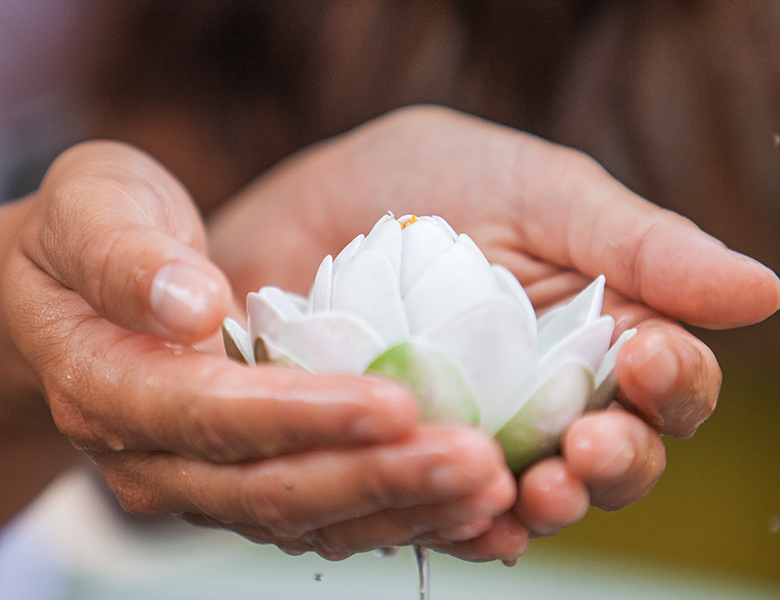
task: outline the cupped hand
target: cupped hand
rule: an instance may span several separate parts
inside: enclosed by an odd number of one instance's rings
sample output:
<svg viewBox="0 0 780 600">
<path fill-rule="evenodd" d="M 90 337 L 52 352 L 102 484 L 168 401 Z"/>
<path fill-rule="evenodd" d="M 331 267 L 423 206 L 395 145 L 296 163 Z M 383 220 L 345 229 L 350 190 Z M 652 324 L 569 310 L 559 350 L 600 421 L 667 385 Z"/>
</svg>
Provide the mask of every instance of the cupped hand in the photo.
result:
<svg viewBox="0 0 780 600">
<path fill-rule="evenodd" d="M 132 511 L 179 513 L 192 522 L 227 528 L 258 541 L 272 543 L 291 553 L 313 550 L 333 559 L 359 551 L 403 543 L 423 533 L 451 540 L 470 538 L 487 530 L 512 504 L 517 493 L 496 443 L 480 432 L 440 426 L 419 426 L 414 400 L 402 389 L 386 381 L 366 378 L 309 375 L 276 368 L 250 369 L 192 347 L 215 332 L 233 304 L 228 280 L 206 256 L 206 240 L 200 216 L 182 186 L 150 157 L 119 143 L 93 142 L 70 149 L 52 165 L 39 191 L 0 214 L 19 225 L 3 262 L 1 309 L 4 348 L 12 346 L 24 360 L 32 377 L 3 371 L 3 383 L 29 381 L 39 395 L 23 395 L 27 402 L 47 402 L 57 427 L 96 463 L 125 508 Z M 25 424 L 2 423 L 23 430 Z"/>
<path fill-rule="evenodd" d="M 585 415 L 566 432 L 561 454 L 533 465 L 519 478 L 517 503 L 485 532 L 468 540 L 453 542 L 431 535 L 418 537 L 416 541 L 469 560 L 502 559 L 509 563 L 523 552 L 530 536 L 552 534 L 582 517 L 590 504 L 613 511 L 641 499 L 654 485 L 666 466 L 662 435 L 689 437 L 714 409 L 722 376 L 711 350 L 679 326 L 678 321 L 711 328 L 735 327 L 761 321 L 780 306 L 780 282 L 768 268 L 732 251 L 682 217 L 638 198 L 584 154 L 495 124 L 437 107 L 412 107 L 392 113 L 329 142 L 310 148 L 263 176 L 241 196 L 212 217 L 209 228 L 213 257 L 230 279 L 239 297 L 266 283 L 305 293 L 324 254 L 337 252 L 356 234 L 367 231 L 384 212 L 442 215 L 459 231 L 469 233 L 492 261 L 509 267 L 524 285 L 539 312 L 572 296 L 598 274 L 606 274 L 608 287 L 604 310 L 616 317 L 616 334 L 635 326 L 639 333 L 622 348 L 615 367 L 622 390 L 610 409 Z"/>
</svg>

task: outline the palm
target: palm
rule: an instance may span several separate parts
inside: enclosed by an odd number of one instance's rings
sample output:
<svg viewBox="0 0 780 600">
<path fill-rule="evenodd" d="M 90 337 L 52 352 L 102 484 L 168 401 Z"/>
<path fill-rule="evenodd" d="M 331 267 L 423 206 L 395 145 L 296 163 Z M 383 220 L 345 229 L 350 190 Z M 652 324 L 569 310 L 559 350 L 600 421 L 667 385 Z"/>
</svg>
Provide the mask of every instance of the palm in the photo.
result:
<svg viewBox="0 0 780 600">
<path fill-rule="evenodd" d="M 616 333 L 639 325 L 640 333 L 621 353 L 617 367 L 623 391 L 621 401 L 645 421 L 625 412 L 580 420 L 564 440 L 564 459 L 545 460 L 521 478 L 515 515 L 533 532 L 552 532 L 580 517 L 583 497 L 604 508 L 620 508 L 642 497 L 656 482 L 664 467 L 664 452 L 659 432 L 688 437 L 713 409 L 721 374 L 710 351 L 661 312 L 702 326 L 736 326 L 764 318 L 778 306 L 777 282 L 764 268 L 746 264 L 685 219 L 643 201 L 614 180 L 593 161 L 576 152 L 509 129 L 439 109 L 412 109 L 378 120 L 347 135 L 299 155 L 261 179 L 214 218 L 210 226 L 212 255 L 230 278 L 238 298 L 268 283 L 305 294 L 324 255 L 334 254 L 386 212 L 443 215 L 458 231 L 470 234 L 490 260 L 512 269 L 540 312 L 569 297 L 602 272 L 610 285 L 604 309 L 616 318 Z M 480 555 L 480 544 L 495 545 L 500 523 L 481 538 L 454 547 L 438 546 L 461 556 Z M 615 448 L 629 437 L 636 456 L 623 470 L 603 470 L 613 462 Z M 662 362 L 644 359 L 672 355 L 680 371 L 670 372 Z M 731 260 L 741 263 L 737 270 L 724 266 Z M 550 481 L 566 482 L 550 487 Z"/>
</svg>

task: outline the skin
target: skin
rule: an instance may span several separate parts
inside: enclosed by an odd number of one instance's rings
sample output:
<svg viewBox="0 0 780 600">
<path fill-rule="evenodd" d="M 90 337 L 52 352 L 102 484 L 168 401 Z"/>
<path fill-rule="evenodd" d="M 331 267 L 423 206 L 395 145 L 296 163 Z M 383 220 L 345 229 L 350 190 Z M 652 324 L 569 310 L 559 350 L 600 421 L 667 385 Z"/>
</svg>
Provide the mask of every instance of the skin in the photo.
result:
<svg viewBox="0 0 780 600">
<path fill-rule="evenodd" d="M 510 565 L 526 550 L 530 537 L 552 534 L 582 518 L 589 504 L 615 511 L 638 500 L 652 488 L 666 466 L 662 435 L 690 436 L 714 408 L 722 374 L 711 351 L 676 323 L 675 318 L 708 327 L 734 327 L 765 319 L 780 306 L 780 282 L 770 270 L 729 250 L 686 220 L 636 197 L 583 154 L 443 108 L 418 107 L 399 111 L 289 158 L 212 216 L 206 229 L 184 188 L 151 158 L 128 146 L 100 141 L 75 147 L 55 161 L 38 193 L 0 211 L 3 239 L 0 336 L 3 425 L 24 433 L 49 421 L 99 467 L 126 510 L 179 514 L 194 523 L 225 528 L 293 554 L 312 550 L 332 560 L 381 546 L 417 543 L 472 561 L 500 559 Z M 245 294 L 266 283 L 305 292 L 323 255 L 335 252 L 389 209 L 396 213 L 441 214 L 458 230 L 469 233 L 492 261 L 504 263 L 521 279 L 539 311 L 570 296 L 601 272 L 610 285 L 604 310 L 616 316 L 617 332 L 636 325 L 640 332 L 621 350 L 616 367 L 622 393 L 610 409 L 581 417 L 566 433 L 561 455 L 537 463 L 517 479 L 505 468 L 500 448 L 482 430 L 421 423 L 408 391 L 382 379 L 308 375 L 269 367 L 247 368 L 226 360 L 214 335 L 225 314 L 240 315 Z"/>
</svg>

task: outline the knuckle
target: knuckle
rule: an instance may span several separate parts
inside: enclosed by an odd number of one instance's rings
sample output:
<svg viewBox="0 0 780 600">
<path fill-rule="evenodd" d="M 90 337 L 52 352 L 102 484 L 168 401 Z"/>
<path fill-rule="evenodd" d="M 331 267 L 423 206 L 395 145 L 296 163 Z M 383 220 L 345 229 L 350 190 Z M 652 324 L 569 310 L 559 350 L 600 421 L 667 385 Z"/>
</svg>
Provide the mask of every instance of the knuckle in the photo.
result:
<svg viewBox="0 0 780 600">
<path fill-rule="evenodd" d="M 187 414 L 181 421 L 182 435 L 186 443 L 198 453 L 218 462 L 236 462 L 252 457 L 275 457 L 291 447 L 298 447 L 312 442 L 301 433 L 300 419 L 295 419 L 292 411 L 283 407 L 284 402 L 259 389 L 250 396 L 234 396 L 228 400 L 228 406 L 223 402 L 214 403 L 214 397 L 220 395 L 222 390 L 228 390 L 235 386 L 235 373 L 234 366 L 215 365 L 210 371 L 202 372 L 198 380 L 200 386 L 198 394 L 186 402 Z M 239 413 L 244 416 L 244 420 L 250 418 L 254 426 L 250 429 L 236 426 L 236 421 L 230 416 Z"/>
<path fill-rule="evenodd" d="M 77 449 L 88 451 L 101 451 L 108 448 L 107 443 L 99 433 L 91 420 L 87 418 L 77 403 L 73 398 L 62 389 L 47 387 L 45 391 L 52 417 L 59 431 L 65 435 Z"/>
<path fill-rule="evenodd" d="M 370 549 L 369 547 L 364 547 L 358 543 L 354 536 L 350 540 L 346 540 L 335 532 L 332 528 L 322 528 L 303 538 L 303 541 L 310 545 L 316 553 L 323 558 L 330 561 L 339 561 L 347 559 L 357 552 L 366 551 Z"/>
<path fill-rule="evenodd" d="M 150 514 L 163 512 L 166 506 L 162 499 L 156 495 L 153 491 L 131 484 L 124 483 L 120 484 L 109 483 L 120 504 L 125 511 L 132 513 Z"/>
<path fill-rule="evenodd" d="M 223 463 L 236 462 L 244 458 L 237 446 L 235 437 L 228 432 L 221 429 L 222 420 L 215 417 L 209 403 L 194 401 L 189 404 L 187 418 L 182 421 L 183 433 L 186 443 L 193 448 L 195 452 L 214 461 Z"/>
<path fill-rule="evenodd" d="M 108 485 L 125 511 L 132 513 L 148 514 L 166 512 L 175 512 L 161 491 L 162 488 L 154 483 L 154 477 L 148 474 L 142 475 L 143 468 L 147 465 L 148 456 L 142 455 L 118 455 L 113 454 L 93 456 L 100 467 Z"/>
<path fill-rule="evenodd" d="M 716 407 L 722 379 L 722 374 L 715 358 L 709 349 L 704 346 L 698 360 L 692 363 L 694 367 L 691 375 L 688 379 L 682 392 L 670 406 L 663 419 L 667 425 L 663 433 L 684 439 L 691 437 L 697 431 L 698 427 L 712 415 Z"/>
<path fill-rule="evenodd" d="M 256 481 L 256 485 L 249 485 L 239 492 L 240 504 L 241 508 L 248 518 L 271 531 L 275 536 L 282 540 L 289 541 L 300 539 L 306 532 L 311 530 L 315 527 L 306 516 L 295 504 L 290 495 L 286 485 L 281 476 L 267 476 Z"/>
</svg>

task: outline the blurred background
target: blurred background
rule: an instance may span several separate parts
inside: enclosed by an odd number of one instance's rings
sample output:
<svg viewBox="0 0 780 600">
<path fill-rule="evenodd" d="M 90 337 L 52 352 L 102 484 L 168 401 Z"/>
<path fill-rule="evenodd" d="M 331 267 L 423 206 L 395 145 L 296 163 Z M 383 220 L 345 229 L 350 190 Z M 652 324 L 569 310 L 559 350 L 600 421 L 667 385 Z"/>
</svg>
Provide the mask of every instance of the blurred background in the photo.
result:
<svg viewBox="0 0 780 600">
<path fill-rule="evenodd" d="M 138 145 L 165 163 L 189 188 L 205 215 L 263 171 L 301 147 L 344 131 L 396 107 L 421 102 L 443 104 L 583 149 L 639 194 L 687 216 L 732 247 L 780 271 L 780 0 L 387 0 L 111 0 L 97 5 L 86 0 L 6 0 L 0 9 L 0 198 L 11 199 L 34 189 L 52 158 L 69 144 L 92 137 L 116 138 Z M 780 322 L 777 315 L 762 324 L 729 332 L 696 331 L 716 352 L 725 376 L 718 409 L 690 441 L 667 439 L 668 467 L 656 489 L 640 503 L 612 515 L 593 508 L 583 522 L 550 539 L 535 540 L 527 557 L 530 565 L 557 560 L 593 561 L 619 569 L 639 568 L 713 581 L 723 577 L 780 590 Z M 126 526 L 147 533 L 158 530 L 142 520 L 116 516 Z"/>
</svg>

